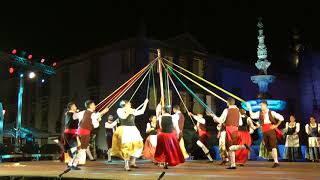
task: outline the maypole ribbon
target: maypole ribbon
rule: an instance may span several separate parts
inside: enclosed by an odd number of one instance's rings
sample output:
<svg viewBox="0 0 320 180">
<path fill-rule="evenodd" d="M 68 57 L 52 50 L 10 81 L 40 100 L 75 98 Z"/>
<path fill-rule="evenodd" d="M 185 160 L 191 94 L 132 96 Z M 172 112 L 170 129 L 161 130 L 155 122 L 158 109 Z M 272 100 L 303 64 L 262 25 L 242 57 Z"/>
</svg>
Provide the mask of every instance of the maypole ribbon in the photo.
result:
<svg viewBox="0 0 320 180">
<path fill-rule="evenodd" d="M 129 87 L 115 100 L 109 105 L 109 108 L 111 108 L 124 94 L 132 87 L 134 83 L 129 86 L 131 87 Z M 155 60 L 152 64 L 148 64 L 151 65 L 149 67 L 149 71 L 150 69 L 150 67 L 151 69 L 156 61 Z M 145 74 L 144 79 L 146 76 Z M 136 82 L 138 79 L 135 81 Z M 141 82 L 140 85 L 142 84 Z"/>
<path fill-rule="evenodd" d="M 172 67 L 167 66 L 167 67 L 171 74 L 173 74 L 176 79 L 180 82 L 195 99 L 205 108 L 207 112 L 212 113 L 214 112 L 198 97 L 184 82 L 174 73 L 174 71 L 170 68 Z"/>
<path fill-rule="evenodd" d="M 213 95 L 226 103 L 227 103 L 227 100 L 226 100 L 220 96 L 208 89 L 199 83 L 195 81 L 189 77 L 175 69 L 171 67 L 170 68 L 172 69 L 176 72 L 180 74 L 180 75 L 184 77 L 195 84 L 203 89 L 209 93 Z"/>
<path fill-rule="evenodd" d="M 145 79 L 150 73 L 150 68 L 147 73 L 146 73 L 141 81 L 138 86 L 129 100 L 130 103 L 131 101 L 135 95 L 136 93 L 139 89 L 143 83 Z"/>
<path fill-rule="evenodd" d="M 189 112 L 190 112 L 187 107 L 180 94 L 178 90 L 171 77 L 171 76 L 166 68 L 167 67 L 164 67 L 167 72 L 168 76 L 169 80 L 170 78 L 171 83 L 173 86 L 175 90 L 178 95 L 179 98 L 187 112 L 187 113 L 191 120 L 194 126 L 196 126 L 196 125 L 192 117 Z M 163 63 L 162 65 L 164 66 Z"/>
<path fill-rule="evenodd" d="M 104 99 L 98 104 L 96 110 L 97 108 L 97 112 L 98 111 L 108 106 L 108 104 L 112 102 L 115 98 L 119 97 L 120 94 L 127 91 L 126 90 L 127 88 L 132 86 L 146 71 L 149 66 L 153 63 L 156 62 L 157 58 L 152 61 L 146 66 L 137 73 L 123 84 Z"/>
<path fill-rule="evenodd" d="M 241 102 L 246 102 L 243 99 L 233 94 L 218 86 L 199 76 L 191 72 L 180 66 L 179 66 L 176 64 L 164 58 L 163 58 L 165 61 L 179 68 L 180 69 L 181 69 L 186 72 L 199 79 L 214 87 L 219 90 L 236 99 L 240 101 Z"/>
</svg>

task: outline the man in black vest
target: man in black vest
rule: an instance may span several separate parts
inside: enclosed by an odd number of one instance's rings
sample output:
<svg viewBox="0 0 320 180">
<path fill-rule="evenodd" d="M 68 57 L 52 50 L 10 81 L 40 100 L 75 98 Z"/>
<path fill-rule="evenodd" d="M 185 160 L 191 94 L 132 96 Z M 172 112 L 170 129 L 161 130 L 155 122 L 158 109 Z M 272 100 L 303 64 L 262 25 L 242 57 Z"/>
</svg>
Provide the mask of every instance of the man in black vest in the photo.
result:
<svg viewBox="0 0 320 180">
<path fill-rule="evenodd" d="M 77 146 L 78 148 L 77 139 L 77 134 L 76 134 L 78 127 L 79 120 L 76 118 L 75 120 L 73 117 L 74 113 L 78 112 L 77 111 L 77 107 L 74 102 L 70 102 L 69 104 L 68 102 L 67 108 L 68 112 L 65 113 L 65 123 L 64 138 L 65 142 L 64 147 L 66 152 L 67 151 L 69 155 L 72 159 L 68 162 L 68 167 L 74 170 L 79 170 L 81 169 L 77 167 L 78 162 L 77 155 Z"/>
<path fill-rule="evenodd" d="M 278 127 L 284 119 L 285 118 L 281 115 L 275 112 L 268 109 L 268 105 L 266 101 L 262 101 L 260 105 L 261 107 L 261 111 L 258 111 L 254 113 L 252 112 L 251 105 L 247 102 L 247 106 L 249 110 L 250 116 L 253 119 L 258 119 L 260 120 L 263 136 L 263 140 L 268 151 L 269 152 L 271 152 L 272 157 L 274 160 L 274 165 L 271 167 L 274 168 L 280 166 L 278 161 L 277 146 L 277 132 L 279 132 Z"/>
</svg>

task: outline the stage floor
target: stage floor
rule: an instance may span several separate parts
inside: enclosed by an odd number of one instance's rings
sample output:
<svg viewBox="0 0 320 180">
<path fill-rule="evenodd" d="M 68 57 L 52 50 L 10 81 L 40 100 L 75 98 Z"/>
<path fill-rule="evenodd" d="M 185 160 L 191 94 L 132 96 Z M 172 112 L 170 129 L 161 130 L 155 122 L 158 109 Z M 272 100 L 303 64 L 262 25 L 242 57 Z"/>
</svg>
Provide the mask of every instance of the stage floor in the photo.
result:
<svg viewBox="0 0 320 180">
<path fill-rule="evenodd" d="M 224 179 L 231 180 L 253 179 L 266 180 L 277 179 L 288 180 L 292 179 L 296 180 L 300 179 L 313 180 L 320 179 L 320 163 L 302 162 L 293 163 L 289 162 L 281 162 L 281 166 L 275 169 L 271 168 L 272 163 L 264 161 L 249 161 L 247 165 L 243 167 L 239 167 L 235 170 L 227 170 L 225 166 L 218 165 L 219 162 L 210 163 L 206 161 L 190 161 L 175 167 L 169 167 L 169 169 L 165 170 L 154 165 L 150 162 L 140 160 L 142 161 L 138 161 L 139 169 L 133 169 L 129 172 L 125 172 L 123 169 L 123 161 L 114 161 L 111 163 L 107 163 L 104 161 L 100 161 L 88 162 L 86 166 L 82 166 L 80 171 L 71 171 L 63 175 L 62 178 L 110 179 L 128 179 L 151 180 L 156 180 L 162 172 L 166 172 L 162 180 L 177 180 L 181 179 L 185 180 L 190 179 L 194 180 L 201 179 Z M 57 161 L 29 161 L 31 162 L 7 163 L 0 163 L 0 176 L 21 176 L 44 177 L 56 177 L 65 170 L 66 166 L 62 163 Z"/>
</svg>

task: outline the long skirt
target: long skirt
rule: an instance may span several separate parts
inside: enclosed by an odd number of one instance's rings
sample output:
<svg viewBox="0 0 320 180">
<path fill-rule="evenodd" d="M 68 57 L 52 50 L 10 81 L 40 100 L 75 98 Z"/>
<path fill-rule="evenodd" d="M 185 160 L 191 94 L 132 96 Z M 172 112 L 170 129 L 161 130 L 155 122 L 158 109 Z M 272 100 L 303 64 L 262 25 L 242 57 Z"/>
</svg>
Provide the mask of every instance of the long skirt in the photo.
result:
<svg viewBox="0 0 320 180">
<path fill-rule="evenodd" d="M 226 131 L 222 131 L 221 133 L 220 131 L 219 144 L 219 149 L 220 157 L 223 159 L 221 160 L 226 160 L 224 159 L 228 158 L 228 152 L 226 148 Z"/>
<path fill-rule="evenodd" d="M 302 155 L 299 140 L 299 136 L 297 135 L 287 135 L 286 138 L 286 140 L 284 154 L 284 159 L 286 159 L 290 161 L 294 161 L 302 158 Z"/>
<path fill-rule="evenodd" d="M 157 144 L 157 135 L 151 135 L 146 139 L 143 151 L 143 155 L 144 159 L 148 159 L 154 161 L 154 157 Z"/>
<path fill-rule="evenodd" d="M 235 152 L 236 162 L 238 164 L 245 164 L 247 160 L 249 152 L 247 149 L 240 149 L 242 150 L 238 150 Z M 252 143 L 252 141 L 250 133 L 247 131 L 238 131 L 238 136 L 240 140 L 241 138 L 240 145 L 248 144 L 246 145 L 250 146 Z"/>
<path fill-rule="evenodd" d="M 320 137 L 309 137 L 308 140 L 308 147 L 306 151 L 306 159 L 312 160 L 314 161 L 316 160 L 320 160 Z"/>
<path fill-rule="evenodd" d="M 157 143 L 155 155 L 155 161 L 158 162 L 164 162 L 168 163 L 169 166 L 175 166 L 181 163 L 184 163 L 185 161 L 184 157 L 181 150 L 178 140 L 176 136 L 176 133 L 172 132 L 173 133 L 168 133 L 160 132 L 157 136 Z"/>
<path fill-rule="evenodd" d="M 119 157 L 125 160 L 130 160 L 131 155 L 132 156 L 138 158 L 141 156 L 143 148 L 143 140 L 139 131 L 136 126 L 119 126 L 113 135 L 112 146 L 111 151 L 111 155 Z"/>
</svg>

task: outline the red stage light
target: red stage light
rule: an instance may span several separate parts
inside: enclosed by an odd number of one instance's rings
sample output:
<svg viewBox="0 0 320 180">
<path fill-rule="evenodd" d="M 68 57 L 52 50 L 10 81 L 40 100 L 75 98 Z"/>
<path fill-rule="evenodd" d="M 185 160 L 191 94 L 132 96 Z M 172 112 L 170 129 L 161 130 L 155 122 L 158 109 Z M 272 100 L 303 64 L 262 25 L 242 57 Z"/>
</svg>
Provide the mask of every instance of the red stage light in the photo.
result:
<svg viewBox="0 0 320 180">
<path fill-rule="evenodd" d="M 55 61 L 52 65 L 53 67 L 57 66 L 57 63 Z"/>
<path fill-rule="evenodd" d="M 33 57 L 31 53 L 30 56 L 29 54 L 27 58 L 30 59 L 28 60 L 33 59 L 31 58 Z"/>
<path fill-rule="evenodd" d="M 43 63 L 45 62 L 45 59 L 43 57 L 40 62 Z"/>
<path fill-rule="evenodd" d="M 14 49 L 10 52 L 15 55 L 17 52 L 17 51 L 18 50 Z"/>
<path fill-rule="evenodd" d="M 9 68 L 9 73 L 12 74 L 14 73 L 15 69 L 12 67 Z"/>
</svg>

